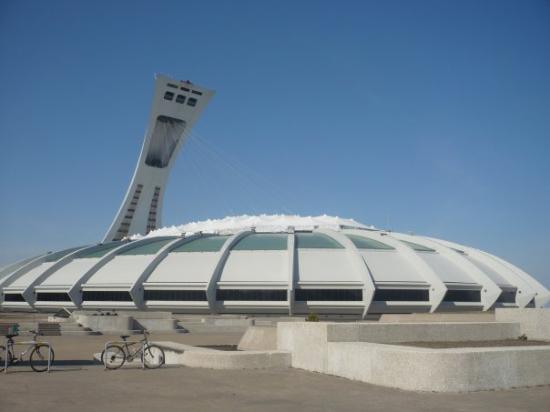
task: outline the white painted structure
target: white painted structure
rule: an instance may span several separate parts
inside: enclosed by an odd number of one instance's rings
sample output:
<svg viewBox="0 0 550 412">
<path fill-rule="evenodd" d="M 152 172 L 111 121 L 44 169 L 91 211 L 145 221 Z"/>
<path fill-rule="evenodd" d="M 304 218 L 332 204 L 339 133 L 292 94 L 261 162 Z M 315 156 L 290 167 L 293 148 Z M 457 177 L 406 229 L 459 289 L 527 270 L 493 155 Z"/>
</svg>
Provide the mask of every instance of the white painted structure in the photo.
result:
<svg viewBox="0 0 550 412">
<path fill-rule="evenodd" d="M 276 215 L 244 216 L 190 223 L 179 227 L 158 229 L 166 180 L 178 152 L 213 92 L 186 81 L 177 81 L 158 74 L 148 128 L 135 172 L 123 203 L 102 244 L 65 250 L 21 261 L 0 270 L 0 308 L 12 310 L 30 309 L 53 310 L 65 307 L 91 309 L 147 309 L 210 313 L 343 314 L 364 317 L 369 313 L 400 313 L 475 310 L 488 310 L 495 307 L 542 307 L 550 298 L 550 292 L 532 277 L 508 262 L 479 250 L 438 239 L 388 232 L 363 225 L 353 220 L 327 216 L 309 217 Z"/>
<path fill-rule="evenodd" d="M 263 225 L 261 229 L 241 227 L 209 233 L 191 233 L 174 236 L 156 236 L 167 232 L 161 229 L 137 240 L 112 242 L 53 253 L 19 263 L 0 271 L 1 309 L 19 310 L 24 309 L 55 310 L 61 308 L 166 310 L 185 313 L 207 313 L 342 314 L 364 317 L 369 313 L 399 313 L 472 310 L 479 311 L 502 307 L 516 308 L 541 307 L 550 299 L 550 292 L 533 278 L 511 264 L 479 250 L 436 239 L 384 231 L 357 224 L 355 228 L 348 225 L 323 224 L 325 217 L 318 217 L 309 228 L 303 224 L 298 231 L 292 224 L 284 231 L 278 226 Z M 288 223 L 299 223 L 300 217 L 286 217 Z M 215 228 L 215 221 L 209 221 L 208 225 Z"/>
<path fill-rule="evenodd" d="M 162 75 L 156 76 L 154 97 L 148 126 L 141 152 L 133 177 L 121 206 L 116 216 L 104 238 L 104 242 L 120 240 L 130 235 L 147 233 L 161 226 L 161 215 L 163 198 L 167 179 L 179 151 L 185 142 L 190 131 L 211 98 L 214 92 L 185 81 L 177 81 Z"/>
</svg>

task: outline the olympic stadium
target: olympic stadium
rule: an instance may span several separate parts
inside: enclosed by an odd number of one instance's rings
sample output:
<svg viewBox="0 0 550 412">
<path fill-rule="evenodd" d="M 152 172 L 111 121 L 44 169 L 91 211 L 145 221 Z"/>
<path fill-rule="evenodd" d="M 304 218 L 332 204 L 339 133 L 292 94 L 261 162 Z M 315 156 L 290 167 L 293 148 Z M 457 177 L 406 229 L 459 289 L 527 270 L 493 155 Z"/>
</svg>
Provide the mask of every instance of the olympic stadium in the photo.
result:
<svg viewBox="0 0 550 412">
<path fill-rule="evenodd" d="M 289 216 L 245 216 L 200 222 L 169 229 L 161 226 L 162 201 L 169 172 L 192 127 L 215 92 L 186 81 L 179 81 L 157 74 L 149 124 L 137 166 L 121 206 L 101 243 L 47 253 L 20 261 L 0 269 L 0 306 L 2 310 L 112 309 L 163 310 L 181 313 L 247 313 L 289 315 L 310 313 L 365 316 L 369 314 L 459 311 L 485 311 L 500 307 L 543 307 L 550 299 L 550 292 L 534 278 L 513 264 L 475 248 L 435 238 L 380 230 L 351 220 L 325 216 L 311 217 Z"/>
</svg>

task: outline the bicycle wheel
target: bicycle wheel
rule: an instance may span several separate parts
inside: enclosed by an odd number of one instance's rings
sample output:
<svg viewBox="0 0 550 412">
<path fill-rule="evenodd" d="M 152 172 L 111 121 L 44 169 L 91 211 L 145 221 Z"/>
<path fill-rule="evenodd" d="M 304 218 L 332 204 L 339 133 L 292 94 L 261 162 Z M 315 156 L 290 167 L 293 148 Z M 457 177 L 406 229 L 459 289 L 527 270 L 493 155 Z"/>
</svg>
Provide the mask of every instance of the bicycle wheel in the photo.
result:
<svg viewBox="0 0 550 412">
<path fill-rule="evenodd" d="M 164 352 L 162 348 L 156 345 L 148 345 L 144 347 L 142 354 L 142 361 L 146 368 L 153 369 L 159 368 L 165 361 L 165 356 Z"/>
<path fill-rule="evenodd" d="M 48 362 L 49 350 L 51 350 L 50 361 L 50 368 L 54 361 L 54 352 L 52 348 L 45 344 L 37 344 L 34 348 L 30 355 L 29 360 L 31 368 L 36 372 L 43 372 L 48 370 Z"/>
<path fill-rule="evenodd" d="M 6 353 L 5 351 L 5 347 L 0 345 L 0 372 L 2 372 L 4 370 L 5 366 L 5 357 Z M 8 360 L 8 365 L 10 362 L 10 357 L 9 353 L 7 354 Z"/>
<path fill-rule="evenodd" d="M 126 355 L 124 351 L 120 346 L 114 345 L 110 345 L 102 352 L 101 356 L 101 360 L 107 369 L 118 369 L 124 364 L 126 359 Z"/>
</svg>

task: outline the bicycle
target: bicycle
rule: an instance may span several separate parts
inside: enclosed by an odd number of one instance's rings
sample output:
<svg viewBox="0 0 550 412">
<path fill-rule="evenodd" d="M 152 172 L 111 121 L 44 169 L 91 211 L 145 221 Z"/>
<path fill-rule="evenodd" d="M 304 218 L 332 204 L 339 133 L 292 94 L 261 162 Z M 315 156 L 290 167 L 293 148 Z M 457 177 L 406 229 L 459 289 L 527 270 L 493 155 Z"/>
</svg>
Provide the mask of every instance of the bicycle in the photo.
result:
<svg viewBox="0 0 550 412">
<path fill-rule="evenodd" d="M 163 349 L 157 345 L 150 344 L 147 337 L 150 334 L 146 331 L 143 331 L 143 340 L 132 342 L 127 341 L 130 335 L 121 335 L 123 346 L 115 344 L 110 344 L 101 352 L 101 361 L 107 369 L 119 369 L 126 361 L 131 362 L 139 356 L 142 363 L 147 369 L 156 369 L 163 365 L 165 361 L 165 355 Z M 138 345 L 137 349 L 131 347 Z"/>
<path fill-rule="evenodd" d="M 32 340 L 26 350 L 20 352 L 18 356 L 15 356 L 14 349 L 15 343 L 13 338 L 19 335 L 17 334 L 10 334 L 6 335 L 7 341 L 7 352 L 5 346 L 0 345 L 0 372 L 4 371 L 5 365 L 6 364 L 4 356 L 7 354 L 8 365 L 14 365 L 23 361 L 24 356 L 30 351 L 29 362 L 32 369 L 36 372 L 44 372 L 49 370 L 54 361 L 54 350 L 47 344 L 41 343 L 37 341 L 37 337 L 43 334 L 31 329 L 30 333 L 34 335 Z"/>
</svg>

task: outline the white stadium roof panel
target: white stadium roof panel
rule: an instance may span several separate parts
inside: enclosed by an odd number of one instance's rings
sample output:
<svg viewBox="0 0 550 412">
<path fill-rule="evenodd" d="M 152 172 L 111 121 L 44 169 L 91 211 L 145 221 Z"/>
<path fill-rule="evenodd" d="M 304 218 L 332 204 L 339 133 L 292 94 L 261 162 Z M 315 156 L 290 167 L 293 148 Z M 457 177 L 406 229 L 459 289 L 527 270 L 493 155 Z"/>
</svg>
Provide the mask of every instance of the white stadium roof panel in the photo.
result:
<svg viewBox="0 0 550 412">
<path fill-rule="evenodd" d="M 72 285 L 77 281 L 89 270 L 102 259 L 100 258 L 87 258 L 83 259 L 75 259 L 62 267 L 44 280 L 40 286 L 61 286 Z"/>
<path fill-rule="evenodd" d="M 86 284 L 91 286 L 95 285 L 120 284 L 131 284 L 136 281 L 150 263 L 151 263 L 155 255 L 132 255 L 126 256 L 118 255 L 108 262 L 87 280 Z"/>
<path fill-rule="evenodd" d="M 53 266 L 56 262 L 44 262 L 13 281 L 12 283 L 7 286 L 10 288 L 26 288 L 48 269 Z"/>
<path fill-rule="evenodd" d="M 289 261 L 287 251 L 271 250 L 253 251 L 240 250 L 230 252 L 223 268 L 223 270 L 218 284 L 231 283 L 279 283 L 288 284 L 289 280 Z"/>
<path fill-rule="evenodd" d="M 407 283 L 426 284 L 426 281 L 421 274 L 412 267 L 397 251 L 387 250 L 371 250 L 363 249 L 359 251 L 368 266 L 375 284 L 394 283 Z"/>
<path fill-rule="evenodd" d="M 297 276 L 297 282 L 300 284 L 336 284 L 363 283 L 361 276 L 353 267 L 347 251 L 342 249 L 298 249 L 296 254 L 298 271 Z"/>
<path fill-rule="evenodd" d="M 478 283 L 464 271 L 443 256 L 437 253 L 425 252 L 417 253 L 432 269 L 444 283 L 463 284 L 476 284 Z"/>
<path fill-rule="evenodd" d="M 469 255 L 465 254 L 463 256 L 482 271 L 498 285 L 501 286 L 507 286 L 507 287 L 511 286 L 510 282 L 506 280 L 503 276 L 482 262 Z"/>
<path fill-rule="evenodd" d="M 204 252 L 200 253 L 171 253 L 158 264 L 146 281 L 146 283 L 208 283 L 214 271 L 219 259 L 219 253 L 215 252 Z"/>
</svg>

